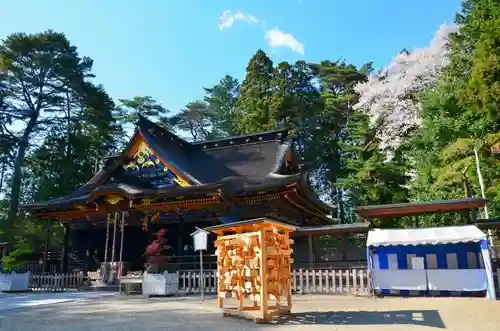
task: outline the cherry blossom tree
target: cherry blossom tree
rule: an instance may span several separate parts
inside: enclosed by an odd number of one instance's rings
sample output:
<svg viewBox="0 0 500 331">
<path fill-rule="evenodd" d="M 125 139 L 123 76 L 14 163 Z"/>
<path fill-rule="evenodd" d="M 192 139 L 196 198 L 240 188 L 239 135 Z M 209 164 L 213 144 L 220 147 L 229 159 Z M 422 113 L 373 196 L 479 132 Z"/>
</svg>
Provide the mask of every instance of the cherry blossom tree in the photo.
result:
<svg viewBox="0 0 500 331">
<path fill-rule="evenodd" d="M 356 90 L 361 96 L 355 107 L 369 116 L 371 125 L 378 128 L 377 136 L 380 140 L 380 148 L 389 154 L 400 145 L 402 138 L 420 125 L 419 111 L 419 104 L 417 98 L 419 92 L 434 85 L 441 70 L 448 62 L 450 54 L 448 36 L 452 33 L 457 31 L 457 25 L 444 24 L 439 27 L 429 45 L 422 48 L 418 48 L 411 52 L 404 50 L 397 55 L 389 65 L 375 74 L 371 75 L 367 81 L 356 86 Z"/>
</svg>

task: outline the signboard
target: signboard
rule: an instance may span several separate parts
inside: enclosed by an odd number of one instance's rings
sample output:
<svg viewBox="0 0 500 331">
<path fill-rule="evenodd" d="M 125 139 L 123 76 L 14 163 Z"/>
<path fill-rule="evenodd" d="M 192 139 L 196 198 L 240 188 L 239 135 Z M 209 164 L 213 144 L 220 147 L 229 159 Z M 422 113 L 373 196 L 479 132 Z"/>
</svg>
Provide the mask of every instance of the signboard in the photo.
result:
<svg viewBox="0 0 500 331">
<path fill-rule="evenodd" d="M 195 251 L 206 250 L 207 250 L 208 232 L 205 231 L 201 229 L 199 229 L 190 235 L 193 237 L 194 249 Z"/>
<path fill-rule="evenodd" d="M 193 237 L 194 249 L 195 251 L 199 251 L 200 253 L 200 279 L 204 279 L 200 283 L 200 287 L 201 299 L 203 302 L 204 298 L 204 291 L 205 285 L 204 287 L 205 279 L 203 269 L 203 250 L 207 250 L 208 232 L 202 229 L 198 228 L 197 229 L 197 230 L 190 235 Z"/>
</svg>

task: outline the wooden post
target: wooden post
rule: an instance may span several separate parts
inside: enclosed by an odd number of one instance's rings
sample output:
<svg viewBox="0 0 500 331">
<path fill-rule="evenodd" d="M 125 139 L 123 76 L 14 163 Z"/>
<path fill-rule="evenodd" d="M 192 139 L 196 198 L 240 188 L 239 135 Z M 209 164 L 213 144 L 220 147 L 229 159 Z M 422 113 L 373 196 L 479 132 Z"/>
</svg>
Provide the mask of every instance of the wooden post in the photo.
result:
<svg viewBox="0 0 500 331">
<path fill-rule="evenodd" d="M 93 246 L 94 248 L 93 241 L 93 231 L 94 231 L 92 223 L 89 223 L 87 233 L 86 252 L 84 268 L 84 274 L 87 274 L 89 270 L 92 260 Z"/>
<path fill-rule="evenodd" d="M 222 309 L 223 307 L 223 297 L 221 296 L 224 289 L 223 279 L 219 273 L 219 271 L 217 271 L 217 280 L 216 278 L 217 284 L 217 307 Z M 218 237 L 218 239 L 219 241 L 222 237 L 220 234 Z M 219 256 L 218 259 L 220 258 Z"/>
<path fill-rule="evenodd" d="M 63 273 L 67 273 L 68 271 L 68 262 L 69 236 L 70 228 L 68 223 L 64 223 L 64 232 L 63 247 L 62 251 L 61 268 L 61 272 Z"/>
<path fill-rule="evenodd" d="M 184 217 L 180 216 L 179 218 L 177 238 L 177 251 L 179 268 L 183 267 L 182 266 L 184 253 Z"/>
<path fill-rule="evenodd" d="M 287 294 L 287 301 L 288 313 L 290 313 L 292 308 L 292 282 L 296 281 L 295 280 L 295 273 L 292 274 L 292 268 L 291 270 L 292 265 L 291 256 L 288 258 L 290 259 L 289 264 L 289 269 L 290 275 L 293 275 L 293 279 L 289 279 Z M 286 236 L 289 238 L 291 237 L 289 232 L 285 232 Z M 292 239 L 289 239 L 288 249 L 291 249 L 290 240 Z"/>
<path fill-rule="evenodd" d="M 340 241 L 341 251 L 342 261 L 346 261 L 347 259 L 347 236 L 346 234 L 342 234 L 341 237 L 341 243 Z"/>
<path fill-rule="evenodd" d="M 201 297 L 201 301 L 204 301 L 204 283 L 205 281 L 203 267 L 203 250 L 200 250 L 200 287 Z"/>
<path fill-rule="evenodd" d="M 266 235 L 266 230 L 262 228 L 259 232 L 259 238 L 261 246 L 261 254 L 260 278 L 261 282 L 260 297 L 260 314 L 262 320 L 266 320 L 267 316 L 268 304 L 268 282 L 267 277 L 268 267 L 267 258 Z"/>
<path fill-rule="evenodd" d="M 312 235 L 308 235 L 308 251 L 309 267 L 310 269 L 314 269 L 314 257 L 313 244 Z"/>
<path fill-rule="evenodd" d="M 48 248 L 50 244 L 50 229 L 51 223 L 50 225 L 50 220 L 46 220 L 45 233 L 44 255 L 43 260 L 43 270 L 44 272 L 48 272 Z"/>
</svg>

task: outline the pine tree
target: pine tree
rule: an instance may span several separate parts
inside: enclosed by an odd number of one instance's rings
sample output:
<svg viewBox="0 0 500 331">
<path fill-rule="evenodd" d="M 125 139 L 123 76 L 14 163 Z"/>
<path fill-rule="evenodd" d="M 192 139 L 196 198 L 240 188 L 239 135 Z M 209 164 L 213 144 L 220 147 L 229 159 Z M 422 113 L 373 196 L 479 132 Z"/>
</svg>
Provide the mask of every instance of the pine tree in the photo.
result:
<svg viewBox="0 0 500 331">
<path fill-rule="evenodd" d="M 263 50 L 258 50 L 250 60 L 246 70 L 246 75 L 240 89 L 240 95 L 236 103 L 236 116 L 238 120 L 235 124 L 235 129 L 241 133 L 247 133 L 265 131 L 277 127 L 276 119 L 272 111 L 272 103 L 271 99 L 272 93 L 272 85 L 273 63 Z"/>
<path fill-rule="evenodd" d="M 218 137 L 223 137 L 232 136 L 236 133 L 234 128 L 236 121 L 236 103 L 238 99 L 240 90 L 240 84 L 238 80 L 231 76 L 227 75 L 217 84 L 210 88 L 204 88 L 206 95 L 204 99 L 208 106 L 212 115 L 212 134 Z"/>
</svg>

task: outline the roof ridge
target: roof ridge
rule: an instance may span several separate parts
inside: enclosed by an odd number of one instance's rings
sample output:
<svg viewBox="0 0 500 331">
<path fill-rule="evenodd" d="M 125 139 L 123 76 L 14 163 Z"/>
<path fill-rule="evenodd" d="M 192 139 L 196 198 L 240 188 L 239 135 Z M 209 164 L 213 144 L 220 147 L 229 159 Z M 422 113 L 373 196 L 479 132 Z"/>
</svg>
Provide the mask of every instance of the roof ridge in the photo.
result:
<svg viewBox="0 0 500 331">
<path fill-rule="evenodd" d="M 175 140 L 179 141 L 188 145 L 193 145 L 190 142 L 182 138 L 173 132 L 159 125 L 148 119 L 143 115 L 139 113 L 138 114 L 138 119 L 136 123 L 136 125 L 140 131 L 142 131 L 150 133 L 150 129 L 162 131 L 160 135 L 163 136 L 164 133 L 168 136 L 169 136 Z"/>
<path fill-rule="evenodd" d="M 193 145 L 211 144 L 212 143 L 228 141 L 239 139 L 269 135 L 277 134 L 282 133 L 288 133 L 289 129 L 291 128 L 288 127 L 284 128 L 272 130 L 261 132 L 248 133 L 239 135 L 235 135 L 227 137 L 215 139 L 196 141 L 190 143 Z M 279 138 L 283 139 L 288 134 L 286 134 Z"/>
</svg>

